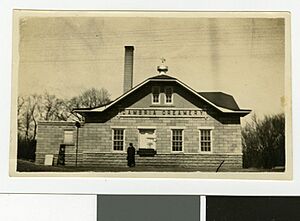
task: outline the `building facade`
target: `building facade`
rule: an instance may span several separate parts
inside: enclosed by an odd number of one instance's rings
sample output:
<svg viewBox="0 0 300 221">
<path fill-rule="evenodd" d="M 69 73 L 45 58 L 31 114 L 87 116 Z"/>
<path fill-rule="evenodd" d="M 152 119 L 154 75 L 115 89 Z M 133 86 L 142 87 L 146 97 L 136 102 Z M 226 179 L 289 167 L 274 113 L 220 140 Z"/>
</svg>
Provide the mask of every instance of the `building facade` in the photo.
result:
<svg viewBox="0 0 300 221">
<path fill-rule="evenodd" d="M 242 168 L 242 147 L 240 118 L 248 114 L 251 110 L 240 109 L 232 96 L 221 92 L 200 92 L 196 91 L 177 79 L 166 74 L 168 66 L 162 65 L 158 67 L 159 74 L 146 80 L 132 88 L 132 79 L 127 81 L 129 86 L 124 85 L 124 95 L 105 105 L 90 109 L 80 109 L 74 110 L 86 119 L 79 125 L 74 122 L 39 122 L 38 129 L 36 164 L 43 164 L 47 155 L 54 155 L 54 163 L 58 162 L 63 150 L 65 165 L 74 166 L 77 162 L 78 166 L 113 168 L 127 167 L 126 152 L 129 143 L 133 143 L 137 151 L 136 160 L 136 167 L 165 168 L 180 168 L 209 169 L 214 170 L 221 166 L 227 168 Z M 126 72 L 132 72 L 133 60 L 133 54 L 127 58 L 125 52 L 125 76 L 133 77 Z M 127 59 L 131 60 L 129 66 Z"/>
</svg>

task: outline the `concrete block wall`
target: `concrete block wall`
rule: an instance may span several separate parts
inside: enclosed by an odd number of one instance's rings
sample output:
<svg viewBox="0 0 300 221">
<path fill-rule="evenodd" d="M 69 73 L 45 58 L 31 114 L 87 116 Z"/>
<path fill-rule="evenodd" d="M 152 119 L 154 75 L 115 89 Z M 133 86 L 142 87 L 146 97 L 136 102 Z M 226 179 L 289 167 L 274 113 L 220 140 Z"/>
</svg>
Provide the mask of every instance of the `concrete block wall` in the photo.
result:
<svg viewBox="0 0 300 221">
<path fill-rule="evenodd" d="M 218 167 L 222 164 L 221 170 L 232 169 L 242 169 L 242 154 L 158 154 L 153 157 L 141 157 L 136 154 L 136 168 L 140 167 L 147 168 L 163 168 L 170 169 L 170 171 L 182 168 L 191 169 L 202 171 L 216 171 Z M 127 166 L 126 153 L 84 153 L 83 156 L 82 166 L 100 168 L 126 168 Z"/>
<path fill-rule="evenodd" d="M 75 122 L 39 122 L 38 125 L 37 141 L 36 154 L 36 164 L 44 164 L 45 155 L 54 155 L 53 165 L 57 165 L 57 158 L 59 151 L 60 145 L 64 143 L 64 130 L 73 130 L 73 139 L 74 143 L 66 145 L 65 154 L 66 165 L 72 165 L 75 161 L 75 146 L 76 138 L 75 140 L 76 132 Z"/>
<path fill-rule="evenodd" d="M 225 163 L 222 167 L 232 167 L 237 168 L 242 167 L 241 127 L 237 121 L 222 119 L 222 122 L 215 118 L 210 116 L 206 118 L 151 118 L 133 117 L 123 118 L 117 116 L 104 123 L 86 123 L 79 129 L 78 158 L 78 165 L 85 166 L 99 166 L 108 165 L 113 167 L 126 166 L 126 149 L 131 141 L 138 150 L 138 142 L 139 128 L 145 127 L 146 128 L 152 127 L 156 129 L 157 141 L 156 145 L 157 149 L 157 155 L 153 158 L 145 158 L 137 156 L 137 165 L 152 166 L 166 165 L 184 167 L 196 167 L 200 168 L 209 165 L 214 168 L 218 165 L 225 159 Z M 59 147 L 63 142 L 64 130 L 73 130 L 74 139 L 74 145 L 66 145 L 66 154 L 65 158 L 67 167 L 75 165 L 75 144 L 76 128 L 74 122 L 40 122 L 38 125 L 38 132 L 36 158 L 36 164 L 43 164 L 44 160 L 46 154 L 54 154 L 54 164 L 56 164 Z M 199 138 L 199 127 L 205 127 L 212 128 L 212 152 L 206 154 L 200 153 Z M 184 131 L 184 154 L 176 154 L 171 151 L 171 128 L 182 128 Z M 125 147 L 122 153 L 113 151 L 112 140 L 112 128 L 125 128 Z"/>
<path fill-rule="evenodd" d="M 113 129 L 122 128 L 125 130 L 125 144 L 124 153 L 130 142 L 138 149 L 138 145 L 139 128 L 151 128 L 156 129 L 157 140 L 156 145 L 158 154 L 171 154 L 171 129 L 181 128 L 184 132 L 184 153 L 199 153 L 200 149 L 200 128 L 212 128 L 212 153 L 242 153 L 241 134 L 241 125 L 236 123 L 225 124 L 227 123 L 222 123 L 210 116 L 206 118 L 155 118 L 127 117 L 113 118 L 105 123 L 86 123 L 80 130 L 79 138 L 80 148 L 85 152 L 102 152 L 109 153 L 113 152 L 112 137 Z"/>
</svg>

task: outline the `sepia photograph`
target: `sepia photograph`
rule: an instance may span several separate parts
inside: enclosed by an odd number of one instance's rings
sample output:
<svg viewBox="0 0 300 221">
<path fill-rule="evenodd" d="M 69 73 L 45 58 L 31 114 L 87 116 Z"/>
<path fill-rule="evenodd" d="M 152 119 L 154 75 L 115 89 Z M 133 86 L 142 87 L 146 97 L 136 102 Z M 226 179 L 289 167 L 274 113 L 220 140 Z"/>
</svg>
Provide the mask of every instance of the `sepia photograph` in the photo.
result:
<svg viewBox="0 0 300 221">
<path fill-rule="evenodd" d="M 286 12 L 194 12 L 100 11 L 46 11 L 14 10 L 12 120 L 10 155 L 10 176 L 43 174 L 43 176 L 51 175 L 85 173 L 98 176 L 153 177 L 199 177 L 203 174 L 214 174 L 217 179 L 219 174 L 227 174 L 230 179 L 232 174 L 265 174 L 271 178 L 275 174 L 282 174 L 285 179 L 290 179 L 292 170 L 290 62 L 290 15 Z"/>
</svg>

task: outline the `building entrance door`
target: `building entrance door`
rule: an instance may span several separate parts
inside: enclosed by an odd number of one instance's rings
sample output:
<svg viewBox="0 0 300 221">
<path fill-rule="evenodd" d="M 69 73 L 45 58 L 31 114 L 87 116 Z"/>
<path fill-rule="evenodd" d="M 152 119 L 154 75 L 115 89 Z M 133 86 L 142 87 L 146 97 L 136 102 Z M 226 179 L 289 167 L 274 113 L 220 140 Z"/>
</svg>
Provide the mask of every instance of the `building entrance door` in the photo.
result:
<svg viewBox="0 0 300 221">
<path fill-rule="evenodd" d="M 139 148 L 142 149 L 156 149 L 156 136 L 155 129 L 139 129 Z"/>
</svg>

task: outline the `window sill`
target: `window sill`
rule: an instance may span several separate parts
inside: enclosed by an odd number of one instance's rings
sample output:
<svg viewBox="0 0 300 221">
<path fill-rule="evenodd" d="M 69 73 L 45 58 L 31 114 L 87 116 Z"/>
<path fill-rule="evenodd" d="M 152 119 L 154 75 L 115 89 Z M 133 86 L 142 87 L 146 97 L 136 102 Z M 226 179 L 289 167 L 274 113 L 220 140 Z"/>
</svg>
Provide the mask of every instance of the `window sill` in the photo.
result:
<svg viewBox="0 0 300 221">
<path fill-rule="evenodd" d="M 182 151 L 171 151 L 171 154 L 184 154 L 184 152 Z"/>
<path fill-rule="evenodd" d="M 206 154 L 209 155 L 214 153 L 211 151 L 199 151 L 200 154 Z"/>
</svg>

